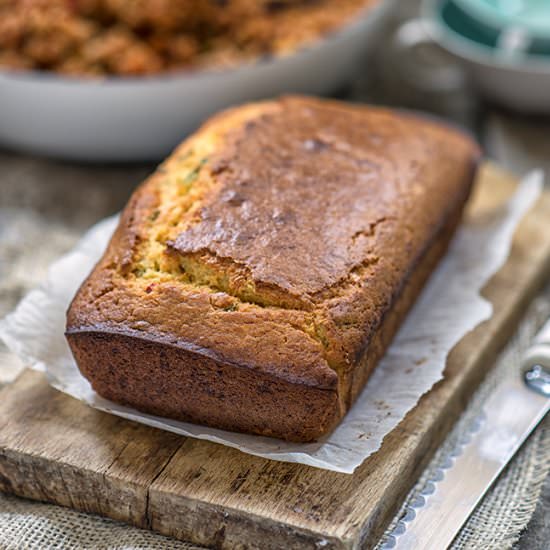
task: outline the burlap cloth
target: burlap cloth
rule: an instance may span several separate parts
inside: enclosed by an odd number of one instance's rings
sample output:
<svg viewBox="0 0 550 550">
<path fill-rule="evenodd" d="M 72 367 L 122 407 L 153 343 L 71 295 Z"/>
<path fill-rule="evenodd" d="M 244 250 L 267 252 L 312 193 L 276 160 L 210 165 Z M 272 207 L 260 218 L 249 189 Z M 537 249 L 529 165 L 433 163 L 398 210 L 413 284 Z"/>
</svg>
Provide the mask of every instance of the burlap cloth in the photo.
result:
<svg viewBox="0 0 550 550">
<path fill-rule="evenodd" d="M 166 549 L 196 549 L 196 545 L 177 541 L 106 519 L 47 504 L 32 502 L 10 496 L 0 494 L 0 549 L 38 549 L 42 550 L 66 548 L 123 549 L 161 548 Z M 544 480 L 550 471 L 550 419 L 546 419 L 524 446 L 458 536 L 454 548 L 503 549 L 512 547 L 533 514 Z M 0 208 L 0 315 L 9 311 L 20 297 L 43 277 L 47 265 L 75 242 L 78 234 L 64 227 L 45 223 L 40 217 L 26 211 Z M 422 488 L 423 481 L 439 463 L 478 411 L 485 397 L 500 377 L 515 375 L 519 357 L 540 325 L 550 314 L 550 286 L 532 304 L 517 334 L 504 351 L 493 372 L 477 392 L 467 410 L 411 493 L 410 499 Z M 0 348 L 0 383 L 7 383 L 21 368 L 21 364 L 3 348 Z"/>
</svg>

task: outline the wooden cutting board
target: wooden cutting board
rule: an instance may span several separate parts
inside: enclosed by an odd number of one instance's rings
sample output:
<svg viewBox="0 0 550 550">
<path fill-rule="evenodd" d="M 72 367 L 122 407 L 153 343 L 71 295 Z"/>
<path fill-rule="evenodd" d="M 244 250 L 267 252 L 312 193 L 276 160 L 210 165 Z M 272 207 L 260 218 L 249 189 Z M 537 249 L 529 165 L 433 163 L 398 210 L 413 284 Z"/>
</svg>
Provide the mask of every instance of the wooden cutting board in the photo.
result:
<svg viewBox="0 0 550 550">
<path fill-rule="evenodd" d="M 0 392 L 0 487 L 2 491 L 96 513 L 182 539 L 222 548 L 367 548 L 374 545 L 422 469 L 489 368 L 498 350 L 506 342 L 530 299 L 550 273 L 550 192 L 545 193 L 516 232 L 512 254 L 503 269 L 490 280 L 483 293 L 494 305 L 494 316 L 466 336 L 450 354 L 444 378 L 385 440 L 381 448 L 350 476 L 299 465 L 280 463 L 250 456 L 216 444 L 181 437 L 99 412 L 49 387 L 42 375 L 29 370 Z M 482 170 L 468 215 L 482 217 L 507 198 L 515 187 L 515 180 L 489 164 Z"/>
</svg>

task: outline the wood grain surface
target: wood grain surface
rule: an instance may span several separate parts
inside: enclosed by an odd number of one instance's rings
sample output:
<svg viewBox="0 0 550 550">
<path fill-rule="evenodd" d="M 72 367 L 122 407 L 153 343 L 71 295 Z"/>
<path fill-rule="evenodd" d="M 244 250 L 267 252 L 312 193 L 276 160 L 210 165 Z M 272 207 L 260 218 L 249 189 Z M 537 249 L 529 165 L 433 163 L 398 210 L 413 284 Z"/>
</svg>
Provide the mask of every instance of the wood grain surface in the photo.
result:
<svg viewBox="0 0 550 550">
<path fill-rule="evenodd" d="M 492 363 L 497 352 L 508 339 L 527 304 L 550 273 L 550 195 L 547 191 L 517 230 L 511 255 L 505 266 L 490 280 L 483 293 L 494 305 L 494 316 L 466 336 L 454 349 L 448 359 L 445 377 L 384 441 L 382 448 L 351 475 L 339 474 L 299 465 L 280 463 L 258 458 L 212 443 L 185 438 L 130 422 L 95 410 L 49 387 L 43 375 L 28 371 L 0 391 L 0 490 L 31 498 L 94 512 L 179 538 L 222 548 L 353 548 L 373 546 L 402 499 Z M 468 215 L 480 218 L 505 199 L 515 188 L 515 180 L 488 164 L 482 171 Z"/>
</svg>

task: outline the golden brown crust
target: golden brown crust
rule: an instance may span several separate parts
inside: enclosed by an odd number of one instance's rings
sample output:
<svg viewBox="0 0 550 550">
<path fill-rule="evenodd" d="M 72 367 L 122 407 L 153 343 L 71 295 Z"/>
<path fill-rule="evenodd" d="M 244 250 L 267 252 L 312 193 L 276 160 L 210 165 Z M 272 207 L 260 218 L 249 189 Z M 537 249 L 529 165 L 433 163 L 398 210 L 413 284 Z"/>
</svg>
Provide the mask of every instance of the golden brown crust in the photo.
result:
<svg viewBox="0 0 550 550">
<path fill-rule="evenodd" d="M 131 198 L 106 254 L 76 296 L 68 313 L 67 335 L 80 368 L 100 394 L 148 411 L 221 427 L 297 440 L 312 440 L 327 432 L 351 405 L 443 251 L 456 226 L 471 185 L 478 149 L 468 138 L 438 124 L 389 111 L 305 98 L 284 98 L 278 101 L 249 105 L 219 114 L 179 147 L 172 156 Z M 170 355 L 168 378 L 161 381 L 160 367 L 152 368 L 163 349 Z M 275 389 L 262 397 L 253 389 L 260 381 Z M 199 371 L 203 386 L 192 385 Z M 285 421 L 279 418 L 281 410 L 289 411 Z M 249 415 L 242 405 L 250 402 Z M 128 356 L 135 364 L 128 368 Z"/>
<path fill-rule="evenodd" d="M 91 380 L 94 388 L 100 395 L 115 402 L 132 406 L 147 413 L 210 425 L 218 428 L 284 438 L 297 441 L 315 440 L 331 429 L 338 419 L 338 399 L 337 392 L 304 384 L 293 384 L 277 377 L 257 372 L 251 374 L 248 369 L 209 357 L 206 350 L 188 350 L 183 347 L 133 333 L 124 334 L 98 330 L 87 332 L 71 332 L 68 337 L 76 359 L 84 375 Z"/>
</svg>

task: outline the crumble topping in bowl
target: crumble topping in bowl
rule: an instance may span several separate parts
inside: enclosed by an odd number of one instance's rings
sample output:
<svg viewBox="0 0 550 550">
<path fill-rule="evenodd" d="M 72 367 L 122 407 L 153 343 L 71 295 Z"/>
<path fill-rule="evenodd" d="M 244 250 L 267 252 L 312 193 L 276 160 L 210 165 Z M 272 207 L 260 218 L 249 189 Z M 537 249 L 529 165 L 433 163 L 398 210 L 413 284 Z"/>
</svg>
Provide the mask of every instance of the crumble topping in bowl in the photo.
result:
<svg viewBox="0 0 550 550">
<path fill-rule="evenodd" d="M 269 55 L 283 55 L 314 41 L 346 24 L 364 8 L 374 4 L 378 0 L 0 0 L 0 67 L 52 71 L 76 76 L 145 75 L 192 68 L 233 66 L 243 61 Z"/>
</svg>

